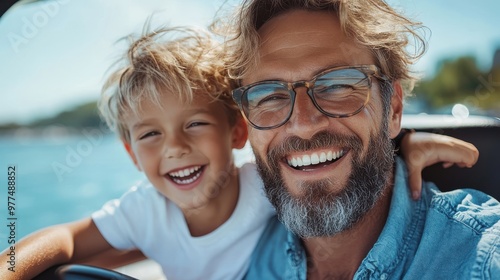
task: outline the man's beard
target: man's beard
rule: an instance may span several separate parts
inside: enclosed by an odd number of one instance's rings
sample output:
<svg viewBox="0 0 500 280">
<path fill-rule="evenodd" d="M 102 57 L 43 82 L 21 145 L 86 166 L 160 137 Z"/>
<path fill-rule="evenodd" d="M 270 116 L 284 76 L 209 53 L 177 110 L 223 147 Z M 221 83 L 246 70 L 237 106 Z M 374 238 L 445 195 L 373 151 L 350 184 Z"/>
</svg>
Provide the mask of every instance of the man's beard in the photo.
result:
<svg viewBox="0 0 500 280">
<path fill-rule="evenodd" d="M 256 153 L 256 161 L 259 172 L 263 180 L 267 197 L 276 209 L 278 217 L 287 228 L 302 238 L 331 236 L 352 228 L 377 202 L 391 177 L 394 162 L 393 147 L 388 134 L 387 123 L 385 123 L 378 134 L 371 137 L 366 155 L 361 159 L 363 145 L 358 137 L 335 134 L 325 131 L 316 134 L 308 141 L 295 136 L 288 138 L 279 146 L 272 149 L 266 158 L 270 166 L 266 165 L 260 156 Z M 315 149 L 330 148 L 335 146 L 349 149 L 352 156 L 352 171 L 344 187 L 334 178 L 313 181 L 300 182 L 300 197 L 292 196 L 285 185 L 279 166 L 287 154 Z M 342 189 L 335 193 L 331 189 Z"/>
</svg>

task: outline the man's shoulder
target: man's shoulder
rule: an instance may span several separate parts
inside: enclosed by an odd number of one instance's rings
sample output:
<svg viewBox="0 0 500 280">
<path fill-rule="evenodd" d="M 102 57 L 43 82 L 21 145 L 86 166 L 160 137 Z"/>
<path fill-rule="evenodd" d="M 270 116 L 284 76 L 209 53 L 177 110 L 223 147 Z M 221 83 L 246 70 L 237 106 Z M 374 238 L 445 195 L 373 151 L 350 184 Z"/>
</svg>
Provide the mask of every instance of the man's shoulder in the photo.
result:
<svg viewBox="0 0 500 280">
<path fill-rule="evenodd" d="M 252 254 L 250 266 L 244 279 L 288 279 L 291 272 L 289 258 L 291 257 L 288 256 L 290 244 L 289 238 L 290 233 L 282 223 L 276 217 L 270 218 L 270 220 L 261 236 L 257 245 L 256 245 Z"/>
<path fill-rule="evenodd" d="M 401 232 L 400 236 L 401 240 L 396 250 L 396 257 L 386 260 L 388 248 L 378 249 L 376 257 L 381 259 L 384 264 L 391 264 L 387 267 L 394 267 L 394 278 L 423 279 L 492 279 L 485 276 L 499 271 L 500 265 L 499 255 L 500 251 L 500 203 L 492 197 L 474 189 L 459 189 L 448 192 L 441 192 L 433 183 L 425 182 L 423 186 L 421 199 L 417 201 L 411 200 L 407 186 L 402 179 L 393 198 L 395 207 L 390 215 L 391 235 L 383 235 L 392 242 L 394 233 Z M 396 258 L 398 265 L 393 265 Z M 400 219 L 396 217 L 405 217 Z"/>
<path fill-rule="evenodd" d="M 444 216 L 451 221 L 462 224 L 478 233 L 494 230 L 500 232 L 500 203 L 494 198 L 480 191 L 473 189 L 459 189 L 447 192 L 442 192 L 434 188 L 427 189 L 431 194 L 429 209 Z"/>
<path fill-rule="evenodd" d="M 435 279 L 445 276 L 449 279 L 493 279 L 486 276 L 494 273 L 498 273 L 500 269 L 500 262 L 498 254 L 500 253 L 500 203 L 494 198 L 474 189 L 459 189 L 448 192 L 441 192 L 431 184 L 426 184 L 423 190 L 423 201 L 416 203 L 425 207 L 417 207 L 418 211 L 426 214 L 419 214 L 415 224 L 422 230 L 412 240 L 408 241 L 409 249 L 409 258 L 411 264 L 403 273 L 407 276 Z"/>
</svg>

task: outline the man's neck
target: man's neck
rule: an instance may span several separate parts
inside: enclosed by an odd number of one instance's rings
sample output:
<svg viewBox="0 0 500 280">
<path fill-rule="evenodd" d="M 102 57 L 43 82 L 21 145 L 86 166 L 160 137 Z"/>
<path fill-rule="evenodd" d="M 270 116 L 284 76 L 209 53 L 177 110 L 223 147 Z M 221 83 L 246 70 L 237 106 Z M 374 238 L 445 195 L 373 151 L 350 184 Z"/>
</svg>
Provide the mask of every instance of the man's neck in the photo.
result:
<svg viewBox="0 0 500 280">
<path fill-rule="evenodd" d="M 377 240 L 385 224 L 389 211 L 392 191 L 392 187 L 387 187 L 381 197 L 373 208 L 351 229 L 331 237 L 308 238 L 303 240 L 307 252 L 308 264 L 308 279 L 352 279 L 362 261 L 367 255 Z"/>
</svg>

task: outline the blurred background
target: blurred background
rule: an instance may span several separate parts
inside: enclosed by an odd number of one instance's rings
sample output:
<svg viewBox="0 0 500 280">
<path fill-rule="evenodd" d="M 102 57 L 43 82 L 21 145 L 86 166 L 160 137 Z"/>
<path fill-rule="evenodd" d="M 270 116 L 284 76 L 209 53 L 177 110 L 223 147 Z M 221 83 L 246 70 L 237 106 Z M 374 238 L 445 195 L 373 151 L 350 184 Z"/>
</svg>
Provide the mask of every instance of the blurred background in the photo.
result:
<svg viewBox="0 0 500 280">
<path fill-rule="evenodd" d="M 89 215 L 109 199 L 118 197 L 136 182 L 143 179 L 142 174 L 136 171 L 116 137 L 109 132 L 98 116 L 95 104 L 110 67 L 123 53 L 127 46 L 120 38 L 133 34 L 140 34 L 148 17 L 152 16 L 152 26 L 169 25 L 190 25 L 207 27 L 219 9 L 227 9 L 237 4 L 239 0 L 141 0 L 46 0 L 42 1 L 5 1 L 1 4 L 0 35 L 0 185 L 7 186 L 7 167 L 14 164 L 17 169 L 16 200 L 17 238 L 49 225 L 78 219 Z M 421 21 L 429 28 L 425 34 L 429 42 L 428 51 L 412 69 L 423 78 L 407 101 L 405 112 L 410 114 L 446 114 L 500 116 L 500 2 L 496 0 L 469 1 L 461 0 L 390 0 L 390 4 L 412 18 Z M 0 219 L 7 219 L 7 189 L 0 188 Z M 7 231 L 3 228 L 0 232 L 0 248 L 7 247 Z M 249 158 L 248 149 L 236 155 L 239 163 Z"/>
</svg>

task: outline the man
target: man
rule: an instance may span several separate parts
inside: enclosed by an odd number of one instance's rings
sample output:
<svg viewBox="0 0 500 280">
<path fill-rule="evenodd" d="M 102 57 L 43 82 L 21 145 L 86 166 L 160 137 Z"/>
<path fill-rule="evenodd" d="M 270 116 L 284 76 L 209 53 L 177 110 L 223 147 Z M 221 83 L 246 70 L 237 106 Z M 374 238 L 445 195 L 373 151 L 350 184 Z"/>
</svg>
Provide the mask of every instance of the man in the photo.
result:
<svg viewBox="0 0 500 280">
<path fill-rule="evenodd" d="M 281 223 L 274 221 L 268 227 L 254 253 L 252 264 L 247 275 L 248 279 L 473 279 L 492 279 L 500 276 L 500 205 L 493 198 L 474 190 L 461 190 L 450 193 L 440 193 L 432 184 L 424 183 L 420 201 L 412 201 L 407 189 L 407 173 L 402 160 L 394 159 L 391 141 L 400 131 L 404 92 L 409 91 L 412 78 L 408 66 L 424 52 L 424 44 L 419 53 L 412 55 L 405 50 L 409 40 L 424 43 L 415 30 L 421 26 L 401 16 L 382 0 L 351 0 L 347 1 L 307 0 L 251 0 L 244 3 L 237 18 L 236 33 L 230 42 L 233 52 L 231 70 L 242 86 L 233 91 L 233 96 L 251 125 L 249 137 L 268 197 L 276 208 Z"/>
</svg>

